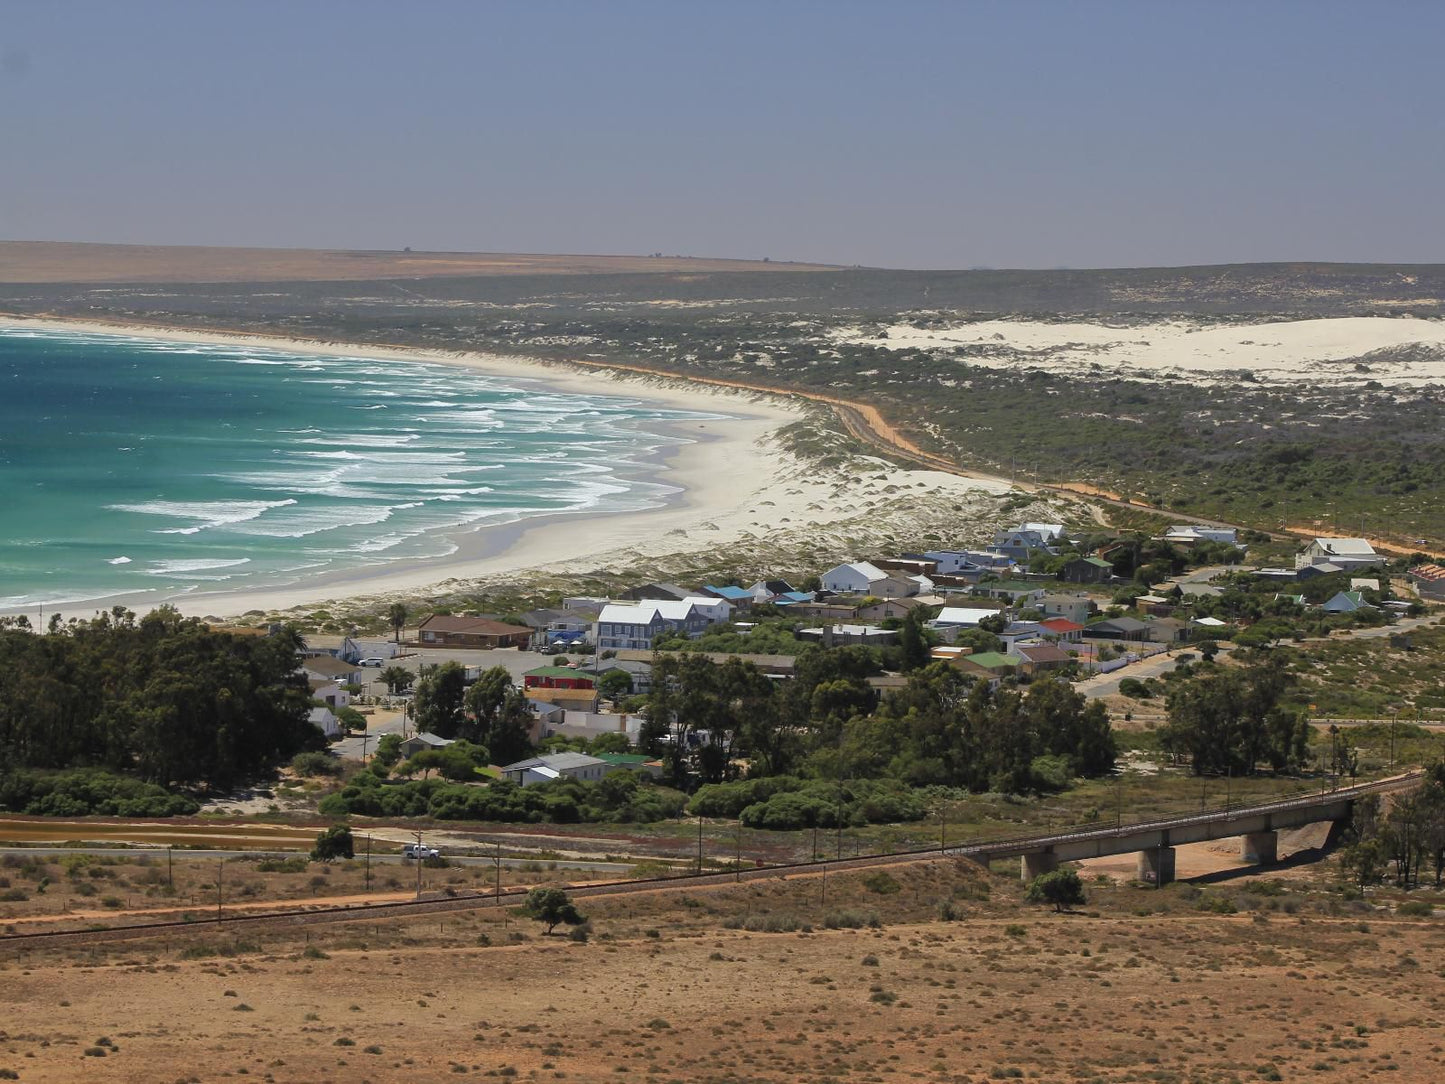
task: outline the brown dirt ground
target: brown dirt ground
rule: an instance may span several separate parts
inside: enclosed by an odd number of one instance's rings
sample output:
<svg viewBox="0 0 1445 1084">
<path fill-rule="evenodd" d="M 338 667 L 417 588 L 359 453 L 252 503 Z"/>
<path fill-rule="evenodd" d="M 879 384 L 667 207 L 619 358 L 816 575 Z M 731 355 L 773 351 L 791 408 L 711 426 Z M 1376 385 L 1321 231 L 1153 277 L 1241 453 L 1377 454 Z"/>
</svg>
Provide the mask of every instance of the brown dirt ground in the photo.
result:
<svg viewBox="0 0 1445 1084">
<path fill-rule="evenodd" d="M 392 928 L 368 922 L 259 936 L 251 944 L 149 942 L 48 956 L 0 955 L 0 1065 L 24 1081 L 208 1081 L 241 1075 L 267 1081 L 439 1081 L 467 1077 L 584 1081 L 981 1081 L 993 1079 L 1214 1082 L 1260 1079 L 1438 1081 L 1445 1027 L 1445 921 L 1388 917 L 1314 889 L 1288 899 L 1254 900 L 1254 914 L 1218 915 L 1197 911 L 1198 889 L 1090 888 L 1095 911 L 1060 916 L 1020 905 L 1017 884 L 956 862 L 892 870 L 892 887 L 857 873 L 829 878 L 829 907 L 865 905 L 882 915 L 883 928 L 766 933 L 726 928 L 729 921 L 823 914 L 819 878 L 582 901 L 596 924 L 589 944 L 537 936 L 535 924 L 489 910 Z M 935 908 L 943 897 L 955 900 L 962 920 L 939 922 Z"/>
<path fill-rule="evenodd" d="M 704 273 L 724 271 L 787 271 L 832 269 L 819 265 L 738 260 L 632 256 L 507 254 L 450 252 L 342 251 L 294 249 L 123 245 L 0 241 L 0 282 L 45 283 L 154 282 L 325 281 L 475 275 L 639 273 Z"/>
</svg>

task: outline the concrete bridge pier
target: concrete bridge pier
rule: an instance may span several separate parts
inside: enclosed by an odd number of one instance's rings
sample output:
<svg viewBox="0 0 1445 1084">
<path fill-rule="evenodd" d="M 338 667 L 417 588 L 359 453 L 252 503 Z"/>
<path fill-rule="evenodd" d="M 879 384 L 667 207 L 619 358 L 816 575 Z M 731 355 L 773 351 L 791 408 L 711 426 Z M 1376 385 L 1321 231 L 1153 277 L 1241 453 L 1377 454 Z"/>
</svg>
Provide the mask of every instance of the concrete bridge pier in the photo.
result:
<svg viewBox="0 0 1445 1084">
<path fill-rule="evenodd" d="M 1021 878 L 1023 882 L 1028 883 L 1036 877 L 1056 870 L 1059 865 L 1059 859 L 1053 851 L 1041 851 L 1032 853 L 1027 853 L 1021 856 Z"/>
<path fill-rule="evenodd" d="M 1278 834 L 1275 830 L 1244 834 L 1241 838 L 1241 859 L 1250 864 L 1267 865 L 1274 864 L 1278 857 Z"/>
<path fill-rule="evenodd" d="M 1156 846 L 1137 852 L 1136 878 L 1140 881 L 1160 886 L 1174 882 L 1176 875 L 1176 852 L 1172 846 Z"/>
</svg>

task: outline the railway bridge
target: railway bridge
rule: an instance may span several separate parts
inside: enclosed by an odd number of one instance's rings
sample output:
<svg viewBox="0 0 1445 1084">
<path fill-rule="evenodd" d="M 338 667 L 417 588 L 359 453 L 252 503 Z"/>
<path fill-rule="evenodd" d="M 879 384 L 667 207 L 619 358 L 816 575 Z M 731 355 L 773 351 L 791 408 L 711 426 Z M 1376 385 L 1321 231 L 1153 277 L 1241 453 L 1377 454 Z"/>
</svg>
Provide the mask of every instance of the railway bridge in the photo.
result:
<svg viewBox="0 0 1445 1084">
<path fill-rule="evenodd" d="M 1134 852 L 1138 855 L 1137 879 L 1163 886 L 1175 879 L 1175 847 L 1182 844 L 1239 837 L 1243 861 L 1266 865 L 1277 861 L 1278 831 L 1326 821 L 1347 822 L 1355 801 L 1362 797 L 1415 787 L 1421 774 L 1414 772 L 1394 777 L 1261 805 L 1222 808 L 1144 822 L 982 843 L 950 849 L 951 853 L 972 857 L 985 864 L 998 859 L 1019 858 L 1024 881 L 1057 868 L 1058 863 Z"/>
</svg>

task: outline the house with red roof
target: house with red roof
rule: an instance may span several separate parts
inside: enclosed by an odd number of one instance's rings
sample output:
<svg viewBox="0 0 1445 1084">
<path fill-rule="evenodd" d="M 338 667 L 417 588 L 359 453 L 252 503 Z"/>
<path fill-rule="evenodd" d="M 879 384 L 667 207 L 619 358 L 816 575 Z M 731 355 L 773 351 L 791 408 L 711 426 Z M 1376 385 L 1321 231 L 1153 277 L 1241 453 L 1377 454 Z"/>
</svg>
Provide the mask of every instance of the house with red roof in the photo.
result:
<svg viewBox="0 0 1445 1084">
<path fill-rule="evenodd" d="M 1081 641 L 1084 626 L 1076 622 L 1060 617 L 1045 619 L 1039 623 L 1042 634 L 1047 640 L 1059 642 L 1077 643 Z"/>
</svg>

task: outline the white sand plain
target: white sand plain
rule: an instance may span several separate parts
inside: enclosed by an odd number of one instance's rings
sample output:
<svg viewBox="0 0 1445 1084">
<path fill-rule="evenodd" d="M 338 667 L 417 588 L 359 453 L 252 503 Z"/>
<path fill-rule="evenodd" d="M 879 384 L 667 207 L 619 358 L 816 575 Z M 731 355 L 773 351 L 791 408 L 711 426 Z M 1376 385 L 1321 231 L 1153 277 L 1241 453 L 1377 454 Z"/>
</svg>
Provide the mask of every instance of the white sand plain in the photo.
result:
<svg viewBox="0 0 1445 1084">
<path fill-rule="evenodd" d="M 1445 381 L 1445 320 L 1410 317 L 1349 317 L 1254 323 L 1234 322 L 1207 323 L 1176 320 L 1114 326 L 1101 322 L 1055 322 L 1005 319 L 955 323 L 946 327 L 918 328 L 907 322 L 841 329 L 832 335 L 838 341 L 897 349 L 971 348 L 958 358 L 962 364 L 986 368 L 1042 368 L 1068 375 L 1088 375 L 1100 367 L 1107 375 L 1144 380 L 1187 376 L 1192 383 L 1236 383 L 1239 371 L 1248 371 L 1259 383 L 1361 386 L 1370 381 L 1402 390 Z"/>
</svg>

